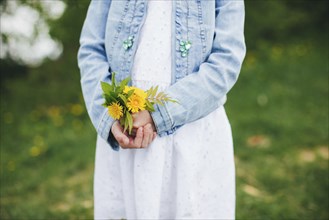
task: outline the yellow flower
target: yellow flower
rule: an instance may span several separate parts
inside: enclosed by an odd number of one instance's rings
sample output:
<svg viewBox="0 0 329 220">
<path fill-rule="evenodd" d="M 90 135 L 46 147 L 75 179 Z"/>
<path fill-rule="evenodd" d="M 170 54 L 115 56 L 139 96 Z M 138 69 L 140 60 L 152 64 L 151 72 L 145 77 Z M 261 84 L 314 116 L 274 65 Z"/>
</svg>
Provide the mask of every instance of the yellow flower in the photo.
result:
<svg viewBox="0 0 329 220">
<path fill-rule="evenodd" d="M 129 91 L 133 89 L 133 87 L 127 86 L 126 85 L 123 92 L 127 94 Z"/>
<path fill-rule="evenodd" d="M 108 112 L 111 117 L 117 120 L 121 118 L 123 115 L 123 108 L 120 104 L 116 103 L 112 103 L 109 107 L 108 105 Z"/>
<path fill-rule="evenodd" d="M 134 94 L 131 95 L 128 100 L 127 105 L 128 109 L 133 113 L 139 112 L 141 110 L 145 110 L 145 104 L 146 100 L 145 102 L 146 95 L 145 98 L 142 97 L 134 93 Z"/>
<path fill-rule="evenodd" d="M 125 86 L 124 90 L 123 92 L 127 94 L 130 90 L 134 90 L 134 93 L 132 93 L 138 96 L 143 99 L 146 99 L 147 95 L 147 93 L 141 89 L 136 87 L 130 86 Z"/>
</svg>

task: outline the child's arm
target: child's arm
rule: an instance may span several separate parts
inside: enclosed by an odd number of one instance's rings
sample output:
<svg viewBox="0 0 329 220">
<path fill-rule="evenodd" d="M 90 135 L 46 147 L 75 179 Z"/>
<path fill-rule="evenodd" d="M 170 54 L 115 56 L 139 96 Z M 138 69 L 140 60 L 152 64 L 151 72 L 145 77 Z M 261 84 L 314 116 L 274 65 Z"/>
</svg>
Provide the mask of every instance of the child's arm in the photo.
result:
<svg viewBox="0 0 329 220">
<path fill-rule="evenodd" d="M 168 102 L 163 105 L 156 105 L 155 108 L 156 111 L 151 113 L 157 131 L 160 136 L 167 135 L 172 133 L 181 126 L 187 123 L 194 121 L 207 115 L 224 103 L 219 103 L 235 83 L 238 77 L 245 54 L 246 50 L 244 39 L 244 1 L 216 0 L 216 12 L 214 36 L 211 52 L 206 61 L 201 64 L 197 72 L 190 74 L 169 87 L 165 92 L 172 98 L 178 101 L 180 104 Z"/>
<path fill-rule="evenodd" d="M 78 63 L 81 75 L 81 84 L 83 95 L 88 112 L 92 122 L 98 134 L 99 135 L 110 144 L 113 149 L 118 150 L 119 147 L 112 134 L 110 136 L 110 130 L 114 120 L 107 114 L 107 109 L 102 106 L 103 100 L 100 82 L 101 81 L 109 82 L 111 77 L 109 70 L 109 66 L 105 50 L 105 35 L 106 23 L 109 9 L 111 4 L 111 0 L 104 1 L 92 0 L 89 6 L 88 11 L 82 30 L 80 38 L 80 46 L 78 54 Z"/>
</svg>

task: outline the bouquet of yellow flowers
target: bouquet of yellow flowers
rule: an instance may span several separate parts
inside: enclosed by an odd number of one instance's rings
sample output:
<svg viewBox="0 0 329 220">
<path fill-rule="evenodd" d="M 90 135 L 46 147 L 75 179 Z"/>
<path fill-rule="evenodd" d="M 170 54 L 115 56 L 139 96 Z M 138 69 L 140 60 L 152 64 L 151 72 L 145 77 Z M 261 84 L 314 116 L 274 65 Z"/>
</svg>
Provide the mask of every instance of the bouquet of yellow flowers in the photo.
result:
<svg viewBox="0 0 329 220">
<path fill-rule="evenodd" d="M 158 92 L 158 86 L 149 88 L 151 89 L 145 91 L 139 88 L 131 86 L 127 86 L 131 78 L 129 77 L 123 80 L 117 85 L 115 78 L 115 73 L 112 73 L 112 85 L 105 82 L 101 82 L 101 86 L 103 91 L 103 96 L 105 100 L 103 104 L 104 107 L 108 108 L 108 112 L 110 116 L 114 119 L 119 121 L 122 127 L 131 134 L 132 129 L 133 125 L 133 121 L 132 114 L 143 110 L 154 111 L 153 104 L 158 104 L 162 105 L 166 102 L 177 102 L 176 100 L 172 99 L 166 94 L 163 92 Z"/>
</svg>

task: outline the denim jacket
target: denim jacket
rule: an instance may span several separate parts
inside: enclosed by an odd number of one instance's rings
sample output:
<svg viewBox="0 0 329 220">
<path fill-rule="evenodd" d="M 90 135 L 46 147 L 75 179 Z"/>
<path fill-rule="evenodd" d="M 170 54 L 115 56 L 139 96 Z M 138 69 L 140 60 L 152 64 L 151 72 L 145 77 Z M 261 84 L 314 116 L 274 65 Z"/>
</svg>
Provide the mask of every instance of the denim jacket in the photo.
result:
<svg viewBox="0 0 329 220">
<path fill-rule="evenodd" d="M 227 93 L 235 83 L 238 77 L 246 49 L 244 39 L 244 0 L 178 0 L 172 2 L 172 70 L 172 84 L 165 92 L 174 99 L 178 100 L 179 104 L 168 102 L 164 106 L 156 105 L 155 112 L 151 113 L 158 135 L 161 136 L 173 134 L 179 127 L 187 123 L 200 119 L 225 103 Z M 118 81 L 130 76 L 140 34 L 147 12 L 148 0 L 92 0 L 83 26 L 80 41 L 80 48 L 78 54 L 78 62 L 81 73 L 81 82 L 83 94 L 88 112 L 92 122 L 96 129 L 98 134 L 110 144 L 116 151 L 119 147 L 110 132 L 111 127 L 114 121 L 107 113 L 107 109 L 102 106 L 103 100 L 100 81 L 111 82 L 111 72 L 117 72 L 116 77 Z M 184 55 L 180 47 L 187 41 L 191 41 L 191 46 Z M 132 44 L 124 46 L 124 41 L 132 38 Z"/>
</svg>

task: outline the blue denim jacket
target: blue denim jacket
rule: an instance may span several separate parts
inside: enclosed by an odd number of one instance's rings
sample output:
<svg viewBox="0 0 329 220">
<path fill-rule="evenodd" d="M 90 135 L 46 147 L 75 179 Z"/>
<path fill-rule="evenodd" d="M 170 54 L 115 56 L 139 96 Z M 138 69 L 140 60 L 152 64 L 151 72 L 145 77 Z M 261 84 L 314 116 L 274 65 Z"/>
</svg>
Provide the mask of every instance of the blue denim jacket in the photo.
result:
<svg viewBox="0 0 329 220">
<path fill-rule="evenodd" d="M 163 106 L 155 105 L 155 112 L 151 113 L 159 136 L 169 135 L 174 133 L 179 127 L 187 123 L 200 119 L 225 103 L 227 93 L 236 82 L 246 50 L 244 40 L 244 0 L 184 0 L 182 1 L 172 1 L 173 6 L 172 33 L 172 85 L 165 91 L 169 96 L 179 101 L 179 104 L 168 102 Z M 90 118 L 98 133 L 105 140 L 115 149 L 119 148 L 113 137 L 110 133 L 110 129 L 114 121 L 107 113 L 107 109 L 102 106 L 103 100 L 100 81 L 110 82 L 112 72 L 116 72 L 118 82 L 130 75 L 140 34 L 147 12 L 148 0 L 123 0 L 119 1 L 103 0 L 92 0 L 83 27 L 80 40 L 80 48 L 78 54 L 78 61 L 81 73 L 81 82 L 83 94 Z M 181 44 L 189 40 L 192 45 L 185 57 L 181 50 Z M 133 44 L 128 48 L 124 48 L 123 42 L 129 38 L 133 37 Z"/>
</svg>

